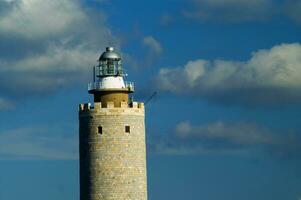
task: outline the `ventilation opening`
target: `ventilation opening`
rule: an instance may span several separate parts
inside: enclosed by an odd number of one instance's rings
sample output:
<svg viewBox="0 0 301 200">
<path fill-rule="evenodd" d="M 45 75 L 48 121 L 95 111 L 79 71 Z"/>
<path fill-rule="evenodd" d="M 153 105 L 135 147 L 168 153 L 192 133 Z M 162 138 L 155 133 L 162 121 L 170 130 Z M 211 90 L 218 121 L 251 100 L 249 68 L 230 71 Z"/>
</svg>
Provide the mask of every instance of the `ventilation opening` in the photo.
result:
<svg viewBox="0 0 301 200">
<path fill-rule="evenodd" d="M 126 133 L 130 133 L 130 126 L 125 126 L 125 131 Z"/>
<path fill-rule="evenodd" d="M 102 134 L 103 133 L 102 130 L 102 126 L 98 126 L 98 134 Z"/>
</svg>

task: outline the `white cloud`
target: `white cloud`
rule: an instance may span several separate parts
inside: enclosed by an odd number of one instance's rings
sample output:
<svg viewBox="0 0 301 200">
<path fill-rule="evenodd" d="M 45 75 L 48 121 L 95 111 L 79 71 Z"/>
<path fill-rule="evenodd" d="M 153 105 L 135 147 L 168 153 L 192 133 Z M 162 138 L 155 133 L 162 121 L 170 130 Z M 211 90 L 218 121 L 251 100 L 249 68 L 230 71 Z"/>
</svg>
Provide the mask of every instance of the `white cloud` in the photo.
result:
<svg viewBox="0 0 301 200">
<path fill-rule="evenodd" d="M 77 150 L 76 143 L 77 143 L 75 135 L 71 135 L 65 136 L 62 133 L 61 136 L 55 136 L 60 132 L 59 128 L 53 129 L 53 128 L 41 126 L 42 127 L 23 127 L 4 131 L 0 132 L 0 159 L 37 159 L 64 160 L 77 159 Z M 50 131 L 55 131 L 56 134 L 54 134 Z"/>
<path fill-rule="evenodd" d="M 161 45 L 156 39 L 151 36 L 146 36 L 148 37 L 144 37 L 143 40 L 143 44 L 149 47 L 153 52 L 157 54 L 161 54 L 163 50 L 162 46 Z"/>
<path fill-rule="evenodd" d="M 70 28 L 70 27 L 82 24 L 86 19 L 86 15 L 81 9 L 77 0 L 44 0 L 46 1 L 38 0 L 21 0 L 13 4 L 11 10 L 5 15 L 0 18 L 0 32 L 14 34 L 16 34 L 33 39 L 37 37 L 51 36 L 62 33 Z"/>
<path fill-rule="evenodd" d="M 73 49 L 62 46 L 49 46 L 49 49 L 41 54 L 26 57 L 15 62 L 0 62 L 0 70 L 2 79 L 0 81 L 2 84 L 1 88 L 8 93 L 17 94 L 22 94 L 43 93 L 56 90 L 60 87 L 68 86 L 70 84 L 87 80 L 90 73 L 89 67 L 93 65 L 98 55 L 96 51 L 90 51 L 81 47 L 77 47 Z M 9 74 L 13 74 L 15 76 L 9 76 Z"/>
<path fill-rule="evenodd" d="M 141 43 L 143 46 L 143 48 L 141 49 L 143 53 L 142 56 L 136 57 L 130 54 L 123 54 L 124 62 L 129 64 L 132 68 L 136 68 L 137 69 L 142 66 L 144 67 L 148 67 L 152 65 L 153 63 L 157 61 L 163 52 L 163 48 L 160 42 L 157 40 L 152 36 L 145 36 L 141 39 Z"/>
<path fill-rule="evenodd" d="M 167 134 L 164 137 L 150 138 L 148 146 L 151 152 L 162 154 L 215 154 L 238 155 L 244 155 L 244 156 L 269 154 L 274 156 L 283 157 L 300 157 L 301 139 L 299 135 L 293 132 L 280 133 L 279 131 L 266 128 L 253 123 L 243 122 L 237 123 L 228 123 L 221 121 L 198 125 L 193 125 L 188 121 L 182 121 L 175 126 L 174 130 Z M 255 155 L 254 152 L 260 153 Z"/>
<path fill-rule="evenodd" d="M 41 54 L 32 55 L 15 61 L 2 62 L 0 61 L 0 66 L 1 78 L 0 82 L 1 84 L 0 88 L 8 95 L 25 95 L 40 94 L 52 92 L 62 87 L 67 87 L 75 83 L 81 82 L 84 83 L 88 81 L 91 73 L 91 68 L 95 63 L 96 58 L 99 56 L 97 51 L 89 50 L 79 46 L 72 49 L 64 46 L 50 46 L 47 50 Z"/>
<path fill-rule="evenodd" d="M 7 43 L 18 44 L 10 47 L 12 45 L 4 45 L 0 47 L 0 89 L 7 95 L 26 95 L 39 94 L 54 91 L 62 87 L 66 87 L 76 83 L 82 82 L 84 85 L 88 80 L 88 76 L 99 55 L 109 41 L 115 41 L 114 37 L 105 23 L 105 16 L 100 12 L 93 12 L 92 8 L 89 10 L 77 0 L 20 0 L 5 4 L 9 8 L 5 10 L 0 10 L 0 38 Z"/>
<path fill-rule="evenodd" d="M 274 46 L 272 49 L 255 51 L 249 61 L 244 62 L 220 60 L 210 61 L 201 59 L 187 62 L 186 66 L 174 68 L 162 68 L 157 78 L 157 84 L 159 89 L 173 92 L 179 94 L 186 94 L 204 97 L 215 101 L 231 103 L 252 104 L 278 104 L 301 103 L 301 45 L 297 43 L 292 44 L 285 44 Z"/>
<path fill-rule="evenodd" d="M 247 145 L 270 144 L 275 144 L 279 142 L 276 137 L 274 137 L 267 131 L 259 127 L 255 124 L 244 123 L 236 124 L 226 124 L 220 121 L 209 124 L 197 126 L 192 126 L 189 121 L 185 121 L 178 124 L 175 128 L 175 133 L 178 138 L 186 139 L 189 138 L 201 138 L 211 140 L 223 140 L 224 142 L 228 142 L 237 145 Z"/>
</svg>

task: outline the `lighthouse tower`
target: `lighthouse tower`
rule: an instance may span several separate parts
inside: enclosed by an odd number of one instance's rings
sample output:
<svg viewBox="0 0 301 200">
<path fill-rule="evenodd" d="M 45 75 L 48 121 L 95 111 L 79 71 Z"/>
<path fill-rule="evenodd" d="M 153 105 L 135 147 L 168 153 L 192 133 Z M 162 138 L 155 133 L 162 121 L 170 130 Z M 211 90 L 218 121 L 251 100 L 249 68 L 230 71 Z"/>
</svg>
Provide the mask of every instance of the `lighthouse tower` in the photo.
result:
<svg viewBox="0 0 301 200">
<path fill-rule="evenodd" d="M 129 94 L 134 92 L 134 84 L 130 82 L 125 82 L 124 79 L 125 74 L 122 68 L 121 57 L 116 53 L 112 47 L 107 47 L 105 52 L 99 58 L 97 67 L 94 70 L 94 81 L 88 85 L 88 92 L 94 95 L 94 103 L 79 104 L 79 132 L 80 154 L 80 200 L 147 200 L 146 160 L 144 104 L 129 100 Z"/>
</svg>

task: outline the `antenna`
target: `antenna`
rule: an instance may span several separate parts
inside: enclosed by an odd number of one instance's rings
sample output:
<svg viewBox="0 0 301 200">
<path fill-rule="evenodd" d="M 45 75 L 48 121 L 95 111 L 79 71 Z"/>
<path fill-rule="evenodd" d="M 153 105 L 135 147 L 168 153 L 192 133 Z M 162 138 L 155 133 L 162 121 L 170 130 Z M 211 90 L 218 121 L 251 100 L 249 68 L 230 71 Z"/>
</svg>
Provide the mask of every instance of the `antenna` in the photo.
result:
<svg viewBox="0 0 301 200">
<path fill-rule="evenodd" d="M 96 70 L 94 65 L 93 68 L 93 82 L 95 82 Z"/>
<path fill-rule="evenodd" d="M 145 102 L 144 104 L 147 105 L 147 103 L 148 103 L 157 95 L 157 91 L 155 91 Z"/>
</svg>

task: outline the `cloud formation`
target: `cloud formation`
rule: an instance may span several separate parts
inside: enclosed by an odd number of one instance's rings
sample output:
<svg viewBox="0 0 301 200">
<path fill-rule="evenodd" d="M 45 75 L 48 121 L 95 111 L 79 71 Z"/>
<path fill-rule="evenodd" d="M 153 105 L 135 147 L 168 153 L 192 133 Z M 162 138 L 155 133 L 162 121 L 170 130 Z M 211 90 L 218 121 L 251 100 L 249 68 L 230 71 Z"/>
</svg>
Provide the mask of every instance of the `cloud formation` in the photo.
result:
<svg viewBox="0 0 301 200">
<path fill-rule="evenodd" d="M 14 62 L 0 62 L 1 67 L 0 70 L 1 73 L 0 78 L 1 90 L 10 95 L 24 95 L 41 94 L 55 91 L 60 88 L 69 86 L 73 83 L 88 81 L 89 71 L 90 73 L 89 66 L 93 66 L 93 62 L 98 55 L 96 51 L 88 50 L 79 46 L 72 49 L 70 47 L 60 46 L 50 46 L 47 50 L 41 54 L 29 56 L 19 59 Z"/>
<path fill-rule="evenodd" d="M 227 104 L 256 105 L 280 105 L 301 104 L 301 45 L 297 43 L 292 44 L 283 44 L 275 46 L 270 49 L 264 49 L 253 53 L 251 58 L 245 62 L 221 60 L 210 61 L 201 59 L 190 61 L 183 67 L 169 68 L 162 68 L 156 78 L 157 88 L 163 91 L 169 91 L 173 93 L 187 95 L 202 97 L 211 101 Z"/>
<path fill-rule="evenodd" d="M 221 154 L 249 154 L 253 152 L 264 152 L 267 154 L 271 154 L 275 156 L 286 157 L 299 157 L 301 148 L 301 137 L 294 133 L 285 133 L 285 134 L 265 128 L 253 123 L 227 123 L 220 121 L 193 126 L 189 121 L 183 121 L 176 125 L 174 129 L 165 137 L 155 138 L 149 146 L 152 152 L 166 154 L 206 154 L 210 153 Z"/>
<path fill-rule="evenodd" d="M 76 25 L 80 25 L 85 20 L 86 16 L 79 6 L 77 0 L 73 1 L 67 0 L 54 0 L 50 1 L 48 0 L 44 1 L 38 0 L 23 0 L 19 1 L 7 1 L 11 6 L 8 12 L 3 15 L 0 20 L 1 27 L 0 31 L 4 33 L 20 35 L 31 39 L 35 39 L 39 37 L 55 36 L 64 32 Z"/>
<path fill-rule="evenodd" d="M 4 130 L 0 132 L 0 159 L 31 159 L 64 160 L 77 159 L 77 146 L 76 148 L 77 139 L 76 135 L 64 134 L 53 134 L 53 132 L 57 133 L 62 131 L 59 127 L 53 128 L 55 127 L 39 126 L 41 127 L 35 126 L 37 127 L 22 127 L 8 130 Z"/>
<path fill-rule="evenodd" d="M 143 44 L 149 47 L 151 51 L 152 51 L 157 54 L 161 54 L 163 50 L 160 43 L 154 38 L 151 36 L 146 36 L 148 37 L 144 37 L 143 40 Z"/>
<path fill-rule="evenodd" d="M 267 19 L 272 15 L 273 5 L 273 0 L 256 0 L 252 1 L 244 0 L 191 0 L 195 4 L 194 9 L 183 11 L 185 17 L 191 18 L 195 18 L 203 21 L 210 20 L 215 20 L 220 21 L 218 20 L 229 22 L 241 22 L 257 20 L 261 21 Z"/>
<path fill-rule="evenodd" d="M 285 16 L 299 22 L 301 21 L 300 9 L 301 5 L 301 0 L 285 0 L 281 1 L 273 0 L 254 0 L 250 1 L 246 0 L 190 0 L 194 8 L 184 10 L 183 15 L 188 18 L 196 19 L 202 21 L 212 21 L 238 23 L 244 22 L 259 21 L 266 21 L 271 19 L 276 16 Z"/>
<path fill-rule="evenodd" d="M 6 6 L 6 10 L 0 10 L 0 38 L 3 42 L 0 45 L 0 90 L 10 96 L 19 95 L 25 95 L 42 94 L 50 91 L 54 91 L 61 87 L 65 87 L 83 81 L 88 81 L 89 68 L 94 65 L 99 55 L 99 51 L 107 45 L 107 41 L 115 40 L 110 31 L 106 26 L 104 14 L 93 12 L 85 7 L 77 0 L 22 0 L 18 1 L 12 0 L 0 3 Z"/>
<path fill-rule="evenodd" d="M 165 26 L 169 25 L 173 22 L 174 18 L 175 17 L 171 14 L 166 13 L 162 15 L 160 19 L 160 25 Z"/>
<path fill-rule="evenodd" d="M 285 5 L 284 8 L 284 13 L 291 18 L 299 23 L 301 23 L 301 12 L 300 14 L 301 6 L 301 0 L 288 0 Z"/>
<path fill-rule="evenodd" d="M 130 54 L 123 54 L 123 56 L 124 62 L 129 64 L 132 68 L 137 69 L 141 67 L 148 67 L 152 65 L 153 63 L 157 61 L 163 52 L 163 48 L 160 42 L 152 36 L 150 35 L 146 36 L 143 36 L 141 39 L 141 52 L 143 52 L 141 56 L 137 57 L 134 56 Z"/>
<path fill-rule="evenodd" d="M 0 97 L 0 111 L 13 109 L 14 107 L 14 103 L 5 98 Z"/>
</svg>

